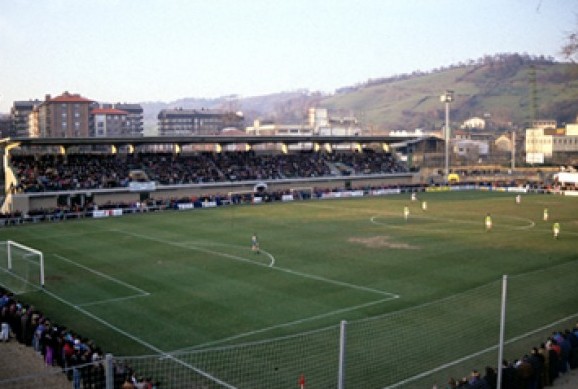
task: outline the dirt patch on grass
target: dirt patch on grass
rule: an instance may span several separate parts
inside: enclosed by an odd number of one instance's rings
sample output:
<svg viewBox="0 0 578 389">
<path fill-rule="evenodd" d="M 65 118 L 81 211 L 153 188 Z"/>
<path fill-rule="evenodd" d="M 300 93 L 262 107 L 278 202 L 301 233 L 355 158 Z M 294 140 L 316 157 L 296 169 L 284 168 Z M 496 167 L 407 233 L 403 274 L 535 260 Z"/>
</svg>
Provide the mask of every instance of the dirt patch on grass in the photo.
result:
<svg viewBox="0 0 578 389">
<path fill-rule="evenodd" d="M 352 237 L 347 240 L 352 243 L 361 244 L 369 248 L 382 248 L 405 249 L 419 249 L 419 247 L 415 246 L 405 243 L 393 242 L 390 237 L 386 236 L 374 236 L 376 237 L 362 238 L 358 238 Z"/>
</svg>

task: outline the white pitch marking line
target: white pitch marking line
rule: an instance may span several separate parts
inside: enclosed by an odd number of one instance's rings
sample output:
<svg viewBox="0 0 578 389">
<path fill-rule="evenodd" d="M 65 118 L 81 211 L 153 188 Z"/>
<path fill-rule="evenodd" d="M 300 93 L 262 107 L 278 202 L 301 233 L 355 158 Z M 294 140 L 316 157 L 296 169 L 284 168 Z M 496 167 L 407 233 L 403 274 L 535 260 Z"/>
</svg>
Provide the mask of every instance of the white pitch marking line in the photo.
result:
<svg viewBox="0 0 578 389">
<path fill-rule="evenodd" d="M 417 216 L 413 218 L 417 220 L 421 219 L 428 220 L 458 224 L 481 225 L 481 223 L 476 221 L 447 218 Z M 530 222 L 526 225 L 520 226 L 505 225 L 503 224 L 500 226 L 507 227 L 506 230 L 527 230 L 535 227 L 535 222 L 530 219 L 520 218 L 511 216 L 507 216 L 510 218 Z M 409 225 L 396 225 L 390 224 L 386 222 L 381 222 L 377 219 L 384 217 L 381 215 L 375 215 L 369 218 L 372 224 L 389 226 L 395 228 L 407 228 L 411 225 L 411 229 L 415 229 L 415 225 L 407 224 Z M 471 233 L 471 231 L 464 231 L 464 233 Z M 444 230 L 440 232 L 448 232 Z M 431 230 L 432 232 L 435 230 Z"/>
<path fill-rule="evenodd" d="M 299 276 L 337 285 L 368 292 L 383 295 L 394 298 L 399 298 L 399 295 L 374 289 L 330 279 L 319 276 L 312 275 L 280 267 L 274 267 L 242 257 L 217 251 L 207 249 L 197 246 L 193 246 L 177 242 L 173 242 L 145 235 L 122 231 L 117 231 L 125 234 L 174 246 L 184 248 L 200 251 L 215 255 L 253 264 L 259 266 L 264 266 L 271 267 L 271 269 Z"/>
<path fill-rule="evenodd" d="M 40 286 L 37 284 L 35 284 L 11 271 L 5 268 L 0 267 L 0 271 L 1 271 L 8 274 L 13 278 L 15 278 L 23 282 L 23 283 L 31 286 L 35 289 L 34 292 L 39 291 L 37 290 L 42 290 Z M 13 292 L 17 295 L 22 295 L 26 293 L 31 293 L 29 292 Z"/>
<path fill-rule="evenodd" d="M 398 298 L 399 297 L 393 296 L 391 297 L 382 299 L 362 304 L 341 309 L 293 321 L 252 331 L 213 341 L 177 350 L 171 351 L 173 353 L 199 349 L 213 345 L 225 343 L 229 341 L 247 337 L 280 328 L 289 327 L 295 325 L 304 323 L 322 318 L 327 317 L 346 312 L 375 305 Z"/>
<path fill-rule="evenodd" d="M 317 276 L 296 271 L 289 269 L 284 268 L 276 267 L 277 270 L 292 274 L 306 278 L 308 278 L 337 285 L 359 290 L 382 295 L 390 297 L 392 299 L 396 299 L 400 297 L 400 295 L 388 292 L 366 287 L 348 283 Z"/>
<path fill-rule="evenodd" d="M 238 249 L 244 249 L 244 247 L 236 245 L 229 244 L 223 243 L 207 242 L 191 241 L 190 241 L 182 243 L 185 245 L 191 245 L 193 249 L 197 246 L 223 246 L 230 247 Z M 266 256 L 270 258 L 270 262 L 268 266 L 270 267 L 274 267 L 275 263 L 275 257 L 270 253 L 260 248 L 260 252 L 265 254 Z M 255 263 L 260 264 L 262 263 L 255 261 L 254 260 Z"/>
<path fill-rule="evenodd" d="M 58 254 L 54 254 L 54 256 L 64 261 L 74 265 L 92 273 L 126 287 L 130 289 L 134 290 L 140 293 L 141 295 L 146 296 L 150 295 L 150 293 L 130 284 L 103 273 L 90 268 Z"/>
<path fill-rule="evenodd" d="M 269 265 L 272 269 L 303 277 L 354 289 L 377 294 L 387 297 L 383 299 L 322 314 L 311 317 L 258 330 L 249 333 L 241 334 L 228 338 L 200 345 L 194 346 L 195 348 L 208 346 L 212 344 L 218 344 L 226 341 L 244 337 L 272 330 L 278 328 L 286 327 L 297 324 L 357 309 L 395 299 L 400 298 L 400 295 L 352 284 L 347 283 L 318 276 L 308 274 L 284 268 L 276 267 L 272 267 Z M 266 266 L 264 264 L 241 257 L 212 250 L 204 249 L 200 247 L 166 240 L 140 234 L 123 231 L 114 231 L 117 232 L 170 245 L 196 250 L 232 259 L 250 263 L 259 266 Z M 186 350 L 191 348 L 181 349 Z"/>
<path fill-rule="evenodd" d="M 63 298 L 45 289 L 38 288 L 38 290 L 67 305 L 120 334 L 129 338 L 138 343 L 163 356 L 172 360 L 181 365 L 194 371 L 200 375 L 225 387 L 231 389 L 238 389 L 234 386 L 229 384 L 194 366 L 166 353 L 160 349 L 138 337 L 127 332 L 117 327 L 105 320 L 91 313 L 84 309 L 79 305 L 74 304 Z M 141 291 L 142 295 L 131 297 L 141 297 L 144 295 L 149 295 L 151 294 L 124 282 L 116 279 L 77 263 L 64 257 L 54 254 L 61 259 L 69 262 L 86 270 L 123 285 L 136 290 Z M 29 282 L 20 277 L 16 276 L 27 283 Z"/>
<path fill-rule="evenodd" d="M 45 289 L 40 290 L 55 299 L 71 307 L 98 322 L 120 334 L 125 336 L 159 354 L 164 357 L 168 358 L 181 365 L 192 370 L 208 379 L 225 387 L 231 389 L 237 389 L 236 387 L 221 380 L 204 371 L 197 368 L 192 365 L 181 360 L 165 352 L 153 345 L 136 336 L 129 333 L 119 328 L 99 317 L 55 294 Z"/>
<path fill-rule="evenodd" d="M 151 294 L 147 293 L 146 295 L 144 294 L 138 294 L 124 297 L 112 298 L 94 301 L 86 303 L 78 304 L 75 305 L 78 307 L 84 307 L 97 305 L 113 303 L 121 301 L 124 301 L 132 299 L 145 297 Z"/>
<path fill-rule="evenodd" d="M 375 209 L 359 208 L 347 208 L 316 204 L 298 204 L 304 206 L 322 209 L 338 210 L 348 212 L 375 212 Z M 446 219 L 419 215 L 413 217 L 417 219 L 425 219 L 439 221 L 445 221 L 454 223 L 471 224 L 479 224 L 478 222 L 447 218 Z M 523 226 L 507 226 L 514 230 L 523 230 L 530 229 L 536 226 L 536 223 L 530 219 L 506 215 L 505 218 L 518 219 L 529 223 Z M 381 223 L 375 219 L 386 216 L 398 216 L 400 213 L 388 211 L 378 215 L 372 216 L 370 219 L 373 224 L 383 225 L 387 225 L 387 223 Z M 396 227 L 400 227 L 404 228 L 404 226 L 394 226 Z"/>
<path fill-rule="evenodd" d="M 421 373 L 389 386 L 384 387 L 383 389 L 390 389 L 399 387 L 408 383 L 427 376 L 438 371 L 444 370 L 446 368 L 478 356 L 490 351 L 497 349 L 500 345 L 494 345 L 462 358 L 458 359 Z M 510 344 L 527 337 L 551 328 L 556 325 L 573 318 L 578 317 L 578 313 L 576 313 L 541 327 L 512 338 L 505 342 L 505 344 Z"/>
</svg>

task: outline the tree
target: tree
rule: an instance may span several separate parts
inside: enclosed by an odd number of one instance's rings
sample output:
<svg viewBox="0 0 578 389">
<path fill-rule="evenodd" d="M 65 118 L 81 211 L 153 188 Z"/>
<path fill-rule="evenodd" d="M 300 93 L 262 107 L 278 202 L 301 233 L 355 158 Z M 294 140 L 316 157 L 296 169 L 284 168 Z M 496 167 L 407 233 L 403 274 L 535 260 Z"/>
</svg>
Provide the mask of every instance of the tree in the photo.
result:
<svg viewBox="0 0 578 389">
<path fill-rule="evenodd" d="M 567 34 L 566 41 L 562 48 L 562 53 L 565 57 L 575 63 L 578 58 L 578 22 L 577 25 L 577 31 L 571 32 Z"/>
</svg>

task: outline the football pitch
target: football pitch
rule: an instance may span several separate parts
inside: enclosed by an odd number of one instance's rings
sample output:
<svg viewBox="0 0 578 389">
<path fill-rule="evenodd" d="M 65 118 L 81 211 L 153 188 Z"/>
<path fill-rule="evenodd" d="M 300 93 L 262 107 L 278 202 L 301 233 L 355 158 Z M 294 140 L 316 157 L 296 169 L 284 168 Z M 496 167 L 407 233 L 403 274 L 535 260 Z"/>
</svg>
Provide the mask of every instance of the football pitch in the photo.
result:
<svg viewBox="0 0 578 389">
<path fill-rule="evenodd" d="M 519 358 L 554 330 L 569 328 L 578 321 L 578 198 L 551 195 L 523 194 L 519 205 L 512 193 L 466 191 L 439 193 L 419 193 L 415 202 L 407 194 L 355 199 L 316 200 L 149 213 L 106 218 L 23 225 L 0 230 L 0 241 L 11 240 L 44 252 L 45 290 L 38 289 L 38 266 L 25 258 L 21 275 L 0 271 L 0 284 L 17 292 L 19 299 L 40 308 L 52 321 L 69 327 L 116 356 L 132 356 L 131 363 L 146 371 L 148 365 L 136 363 L 136 356 L 151 355 L 154 360 L 179 361 L 180 367 L 201 376 L 203 387 L 264 388 L 294 388 L 302 374 L 311 387 L 335 388 L 338 374 L 340 330 L 347 329 L 345 380 L 348 388 L 429 387 L 435 382 L 444 385 L 450 375 L 461 377 L 473 370 L 497 365 L 503 275 L 508 277 L 505 359 Z M 559 239 L 553 239 L 552 226 L 555 221 L 562 225 Z M 251 235 L 257 234 L 261 251 L 251 250 Z M 168 383 L 176 372 L 154 372 Z M 483 223 L 489 213 L 494 226 L 487 232 Z M 548 221 L 543 219 L 544 208 L 548 208 Z M 410 217 L 403 217 L 407 205 Z"/>
</svg>

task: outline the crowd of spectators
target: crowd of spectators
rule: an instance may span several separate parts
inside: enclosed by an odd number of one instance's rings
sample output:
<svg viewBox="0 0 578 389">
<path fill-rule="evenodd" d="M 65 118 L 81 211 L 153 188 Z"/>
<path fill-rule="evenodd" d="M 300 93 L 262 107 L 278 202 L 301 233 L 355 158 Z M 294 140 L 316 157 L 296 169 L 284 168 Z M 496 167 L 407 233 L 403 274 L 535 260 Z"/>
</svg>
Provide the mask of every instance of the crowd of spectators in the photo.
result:
<svg viewBox="0 0 578 389">
<path fill-rule="evenodd" d="M 353 173 L 357 175 L 368 174 L 377 174 L 385 172 L 394 173 L 407 172 L 405 165 L 400 163 L 389 154 L 380 153 L 376 153 L 368 150 L 363 153 L 335 153 L 327 156 L 328 160 L 334 163 L 339 163 L 342 167 L 344 164 L 346 168 L 352 169 Z"/>
<path fill-rule="evenodd" d="M 64 205 L 48 208 L 32 209 L 24 213 L 18 210 L 10 212 L 0 212 L 0 226 L 14 226 L 27 223 L 52 222 L 93 217 L 95 212 L 107 210 L 120 210 L 124 214 L 178 210 L 181 204 L 192 204 L 194 208 L 202 208 L 205 203 L 210 202 L 216 206 L 245 204 L 254 202 L 254 197 L 260 197 L 260 201 L 265 203 L 269 202 L 286 201 L 288 196 L 294 200 L 318 199 L 333 193 L 338 194 L 345 191 L 360 191 L 369 196 L 371 191 L 386 190 L 398 190 L 402 192 L 419 192 L 425 190 L 425 185 L 408 185 L 402 186 L 392 185 L 369 186 L 365 185 L 360 187 L 340 188 L 315 187 L 292 190 L 287 189 L 279 190 L 265 190 L 260 192 L 224 193 L 217 193 L 200 196 L 189 196 L 162 198 L 151 198 L 141 201 L 133 201 L 129 202 L 123 201 L 109 202 L 97 205 L 89 201 L 83 205 L 78 204 Z"/>
<path fill-rule="evenodd" d="M 28 156 L 18 155 L 11 156 L 10 164 L 18 182 L 11 188 L 15 192 L 35 192 L 114 188 L 128 186 L 132 179 L 131 172 L 142 171 L 150 181 L 156 182 L 160 185 L 173 185 L 236 181 L 269 180 L 292 178 L 307 178 L 346 174 L 353 172 L 357 175 L 368 174 L 387 174 L 407 171 L 404 165 L 388 153 L 363 152 L 341 152 L 331 153 L 303 152 L 284 154 L 258 154 L 253 151 L 215 153 L 205 152 L 189 155 L 182 155 L 163 153 L 141 153 L 116 155 L 104 154 L 84 154 Z M 335 163 L 347 166 L 345 170 L 333 168 Z"/>
<path fill-rule="evenodd" d="M 520 358 L 509 361 L 504 360 L 502 364 L 502 374 L 501 389 L 540 389 L 554 385 L 558 378 L 568 373 L 572 369 L 578 368 L 578 323 L 575 328 L 556 331 L 542 343 L 538 346 L 531 349 L 529 353 L 524 355 Z M 460 379 L 450 378 L 446 387 L 448 389 L 460 388 L 465 389 L 497 389 L 497 369 L 486 367 L 483 376 L 478 370 L 473 370 L 470 375 Z"/>
<path fill-rule="evenodd" d="M 88 388 L 105 388 L 105 371 L 103 351 L 88 338 L 82 336 L 71 329 L 53 322 L 40 311 L 33 306 L 21 302 L 10 292 L 0 289 L 0 321 L 1 325 L 0 338 L 2 342 L 16 341 L 33 349 L 44 362 L 46 366 L 61 368 L 63 372 L 72 383 L 73 389 Z M 113 366 L 114 372 L 114 387 L 125 389 L 155 389 L 160 388 L 160 383 L 154 382 L 152 378 L 139 377 L 136 372 L 127 365 L 116 362 Z"/>
<path fill-rule="evenodd" d="M 10 162 L 18 182 L 13 189 L 16 192 L 37 192 L 103 188 L 101 189 L 127 186 L 129 181 L 130 165 L 118 161 L 114 155 L 97 155 L 75 155 L 65 156 L 59 155 L 23 156 L 13 157 Z"/>
</svg>

